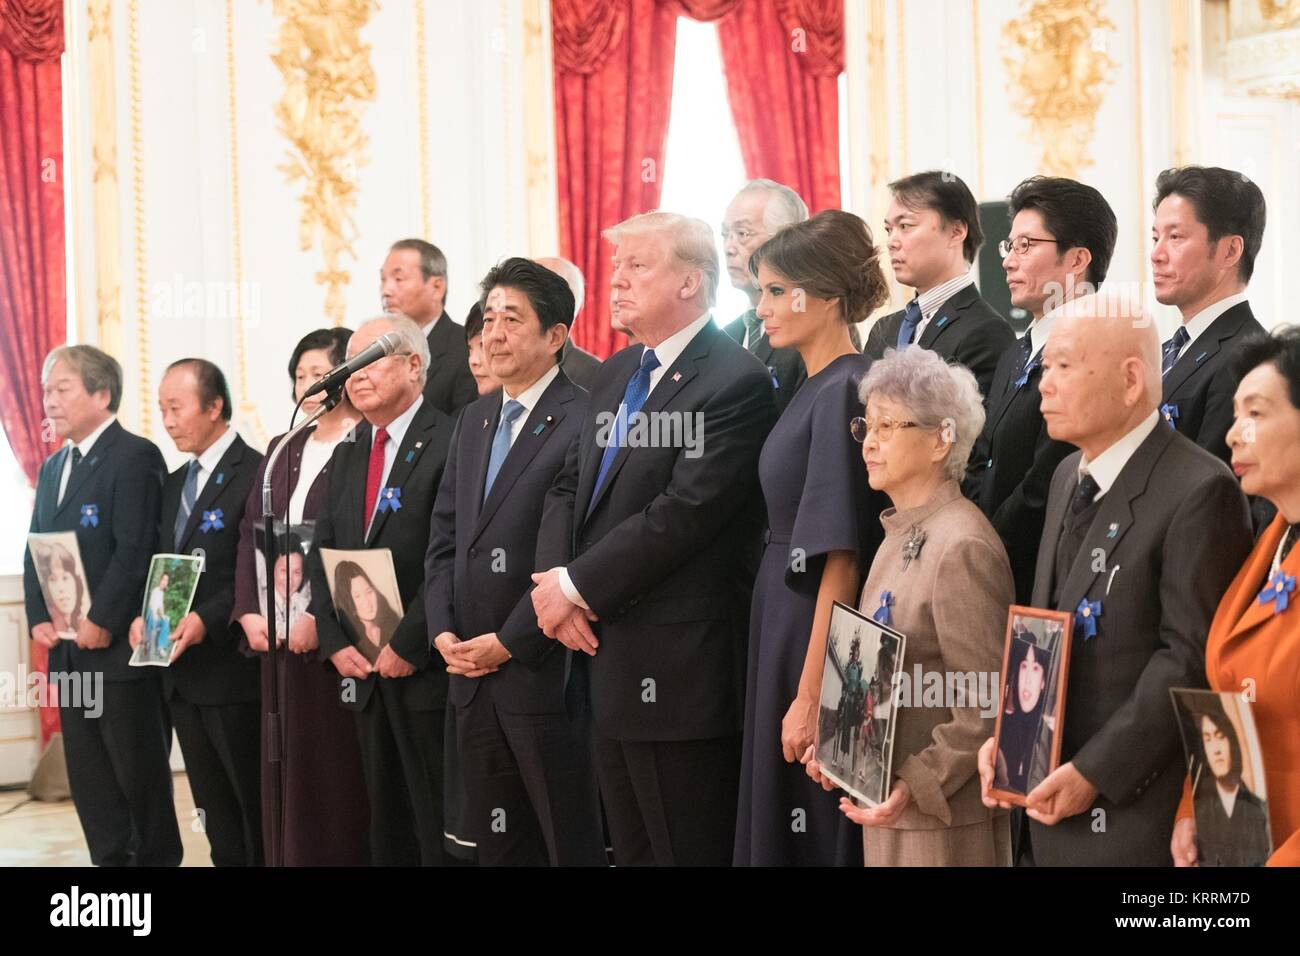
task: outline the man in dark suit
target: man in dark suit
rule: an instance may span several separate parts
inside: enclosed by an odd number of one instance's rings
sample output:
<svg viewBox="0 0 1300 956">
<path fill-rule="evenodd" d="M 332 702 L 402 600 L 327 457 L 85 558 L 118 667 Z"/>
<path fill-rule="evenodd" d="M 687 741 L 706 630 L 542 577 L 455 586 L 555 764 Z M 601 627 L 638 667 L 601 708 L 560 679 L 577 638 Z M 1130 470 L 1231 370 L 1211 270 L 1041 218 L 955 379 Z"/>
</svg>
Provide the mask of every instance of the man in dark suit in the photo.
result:
<svg viewBox="0 0 1300 956">
<path fill-rule="evenodd" d="M 396 315 L 366 321 L 349 339 L 348 354 L 353 357 L 385 332 L 394 332 L 404 341 L 402 349 L 354 373 L 346 384 L 348 397 L 365 419 L 356 429 L 354 440 L 340 443 L 331 459 L 326 503 L 317 520 L 314 546 L 308 561 L 319 645 L 341 676 L 341 702 L 355 713 L 370 806 L 371 858 L 374 865 L 434 865 L 444 863 L 444 719 L 448 684 L 442 660 L 430 652 L 424 598 L 424 561 L 435 494 L 447 456 L 453 421 L 422 397 L 428 344 L 412 321 Z M 388 604 L 374 574 L 377 564 L 355 561 L 380 597 L 370 597 L 358 608 L 349 584 L 333 597 L 321 550 L 389 550 L 404 614 Z M 394 619 L 376 633 L 369 624 L 384 620 L 378 611 L 363 619 L 371 606 L 389 610 Z"/>
<path fill-rule="evenodd" d="M 454 417 L 459 410 L 477 397 L 477 390 L 468 366 L 468 352 L 463 331 L 447 314 L 444 307 L 447 290 L 447 264 L 445 256 L 437 246 L 420 239 L 405 239 L 394 243 L 381 269 L 381 303 L 385 313 L 403 315 L 415 322 L 426 337 L 430 355 L 423 395 L 427 402 L 444 413 Z"/>
<path fill-rule="evenodd" d="M 163 425 L 179 450 L 192 458 L 164 481 L 159 538 L 163 550 L 202 556 L 202 566 L 190 611 L 171 633 L 171 663 L 162 672 L 163 688 L 205 834 L 215 866 L 260 866 L 263 861 L 261 826 L 259 668 L 257 659 L 240 653 L 230 625 L 240 520 L 262 456 L 248 446 L 229 424 L 233 407 L 222 370 L 207 360 L 192 358 L 171 363 L 159 388 L 159 403 Z M 144 620 L 137 616 L 131 627 L 132 648 L 144 639 Z"/>
<path fill-rule="evenodd" d="M 1155 326 L 1140 307 L 1113 297 L 1086 296 L 1060 310 L 1045 348 L 1041 407 L 1052 437 L 1077 446 L 1053 477 L 1034 587 L 1034 605 L 1069 612 L 1074 618 L 1060 767 L 1027 794 L 1028 842 L 1021 836 L 1019 858 L 1040 865 L 1168 866 L 1170 842 L 1186 770 L 1170 688 L 1205 686 L 1205 638 L 1220 598 L 1252 547 L 1246 499 L 1226 465 L 1159 422 L 1160 348 Z M 980 750 L 979 765 L 986 792 L 992 777 L 992 741 Z"/>
<path fill-rule="evenodd" d="M 870 329 L 864 353 L 879 359 L 888 348 L 902 348 L 913 342 L 967 368 L 975 375 L 987 407 L 991 380 L 999 357 L 1016 338 L 1009 322 L 981 297 L 970 270 L 983 239 L 976 199 L 962 180 L 951 173 L 928 170 L 891 183 L 892 200 L 886 213 L 885 228 L 891 264 L 899 284 L 916 289 L 916 295 L 903 310 L 878 319 Z"/>
<path fill-rule="evenodd" d="M 613 281 L 621 317 L 642 344 L 614 355 L 601 368 L 579 436 L 551 490 L 539 543 L 532 598 L 540 629 L 569 647 L 570 689 L 578 690 L 589 676 L 597 771 L 617 864 L 727 864 L 731 861 L 738 792 L 748 611 L 764 514 L 756 472 L 759 451 L 777 416 L 767 369 L 715 326 L 710 316 L 719 270 L 711 230 L 704 222 L 658 211 L 635 217 L 604 233 L 615 248 Z"/>
<path fill-rule="evenodd" d="M 568 285 L 574 300 L 573 314 L 567 324 L 568 336 L 561 351 L 560 365 L 568 378 L 583 389 L 588 390 L 601 363 L 601 359 L 577 346 L 572 339 L 577 319 L 585 300 L 585 279 L 575 263 L 561 257 L 542 257 L 533 261 L 560 276 Z"/>
<path fill-rule="evenodd" d="M 466 821 L 481 865 L 604 865 L 605 853 L 591 749 L 589 713 L 585 706 L 567 714 L 564 694 L 565 652 L 539 631 L 529 594 L 546 493 L 561 467 L 586 411 L 586 393 L 572 384 L 557 363 L 557 354 L 566 337 L 564 324 L 573 314 L 571 290 L 557 274 L 528 259 L 512 258 L 493 268 L 482 283 L 485 301 L 483 336 L 493 373 L 503 387 L 470 405 L 458 425 L 434 509 L 427 556 L 425 596 L 430 634 L 447 664 L 466 795 Z"/>
<path fill-rule="evenodd" d="M 1227 463 L 1232 458 L 1225 439 L 1234 419 L 1232 405 L 1236 383 L 1230 367 L 1234 348 L 1244 337 L 1266 334 L 1252 312 L 1245 293 L 1262 243 L 1266 214 L 1265 200 L 1260 187 L 1239 173 L 1216 167 L 1192 166 L 1162 171 L 1157 180 L 1152 237 L 1151 263 L 1157 301 L 1178 308 L 1183 322 L 1162 348 L 1162 415 L 1176 430 Z"/>
<path fill-rule="evenodd" d="M 1059 462 L 1074 449 L 1066 442 L 1053 440 L 1040 413 L 1039 383 L 1042 371 L 1042 350 L 1054 320 L 1054 310 L 1071 299 L 1097 289 L 1105 279 L 1118 234 L 1117 220 L 1110 206 L 1096 189 L 1069 179 L 1034 177 L 1019 184 L 1009 198 L 1013 219 L 1010 237 L 1000 247 L 1013 305 L 1032 314 L 1030 327 L 1000 358 L 989 389 L 986 421 L 973 449 L 964 492 L 988 516 L 1006 547 L 1015 582 L 1017 603 L 1030 602 L 1050 480 Z"/>
<path fill-rule="evenodd" d="M 801 356 L 795 348 L 774 349 L 770 344 L 756 311 L 760 296 L 756 278 L 749 272 L 749 261 L 754 251 L 782 228 L 806 220 L 809 214 L 805 203 L 792 189 L 769 179 L 757 179 L 746 184 L 727 207 L 722 229 L 727 272 L 733 287 L 745 293 L 750 301 L 750 309 L 724 327 L 726 334 L 753 353 L 768 369 L 775 392 L 778 415 L 786 407 L 807 377 Z"/>
<path fill-rule="evenodd" d="M 129 628 L 140 607 L 151 557 L 156 549 L 164 460 L 155 445 L 124 430 L 115 418 L 122 394 L 122 370 L 115 359 L 92 346 L 57 347 L 46 359 L 43 370 L 44 410 L 57 435 L 71 442 L 44 462 L 39 476 L 31 532 L 75 532 L 91 600 L 75 625 L 75 639 L 60 639 L 52 623 L 29 548 L 24 561 L 25 610 L 33 639 L 49 648 L 49 677 L 60 688 L 59 703 L 70 789 L 94 865 L 176 866 L 183 855 L 173 800 L 169 755 L 171 743 L 156 667 L 130 668 Z"/>
</svg>

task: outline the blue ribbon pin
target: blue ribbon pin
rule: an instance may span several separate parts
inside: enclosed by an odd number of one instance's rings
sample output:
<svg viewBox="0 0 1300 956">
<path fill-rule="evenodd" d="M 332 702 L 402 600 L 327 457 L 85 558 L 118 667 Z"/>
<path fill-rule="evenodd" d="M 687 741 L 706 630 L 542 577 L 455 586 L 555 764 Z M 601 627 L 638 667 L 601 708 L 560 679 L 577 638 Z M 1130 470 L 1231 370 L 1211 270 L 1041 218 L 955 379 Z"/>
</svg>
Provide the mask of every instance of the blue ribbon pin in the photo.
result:
<svg viewBox="0 0 1300 956">
<path fill-rule="evenodd" d="M 1160 407 L 1160 414 L 1171 427 L 1175 427 L 1175 422 L 1179 417 L 1179 408 L 1177 404 L 1165 404 Z"/>
<path fill-rule="evenodd" d="M 1289 609 L 1289 596 L 1296 586 L 1296 578 L 1279 569 L 1271 577 L 1267 586 L 1258 595 L 1259 604 L 1263 605 L 1274 602 L 1273 614 L 1277 614 Z"/>
<path fill-rule="evenodd" d="M 381 490 L 379 495 L 378 512 L 392 511 L 394 512 L 401 509 L 401 491 L 400 487 L 389 487 Z"/>
<path fill-rule="evenodd" d="M 894 598 L 891 591 L 885 589 L 880 596 L 880 605 L 872 616 L 872 619 L 887 626 L 892 626 L 892 614 L 890 609 L 894 603 Z"/>
<path fill-rule="evenodd" d="M 222 509 L 218 508 L 211 511 L 203 511 L 203 520 L 198 529 L 205 534 L 213 530 L 224 530 Z"/>
<path fill-rule="evenodd" d="M 769 372 L 774 390 L 779 390 L 780 387 L 774 366 L 768 366 L 767 368 Z"/>
<path fill-rule="evenodd" d="M 1082 629 L 1085 641 L 1096 636 L 1097 630 L 1096 619 L 1102 615 L 1102 605 L 1100 601 L 1090 601 L 1085 597 L 1080 602 L 1075 612 L 1075 626 Z"/>
<path fill-rule="evenodd" d="M 1041 352 L 1028 363 L 1020 377 L 1013 383 L 1015 389 L 1023 388 L 1027 383 L 1030 376 L 1036 370 L 1041 367 Z"/>
<path fill-rule="evenodd" d="M 80 527 L 97 527 L 99 522 L 98 513 L 99 512 L 98 505 L 92 503 L 81 507 L 81 512 Z"/>
<path fill-rule="evenodd" d="M 219 486 L 224 483 L 224 472 L 218 472 L 214 479 L 214 483 Z"/>
</svg>

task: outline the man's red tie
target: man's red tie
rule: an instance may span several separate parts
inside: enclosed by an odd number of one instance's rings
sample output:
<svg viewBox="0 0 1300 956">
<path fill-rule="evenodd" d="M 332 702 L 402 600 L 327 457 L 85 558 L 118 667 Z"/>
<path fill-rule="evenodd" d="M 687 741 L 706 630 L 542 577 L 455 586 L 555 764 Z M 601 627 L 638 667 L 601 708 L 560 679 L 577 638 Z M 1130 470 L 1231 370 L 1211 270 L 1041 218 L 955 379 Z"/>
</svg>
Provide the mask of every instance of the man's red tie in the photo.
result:
<svg viewBox="0 0 1300 956">
<path fill-rule="evenodd" d="M 388 440 L 389 436 L 385 428 L 380 427 L 374 433 L 368 466 L 365 498 L 364 523 L 363 527 L 368 531 L 374 511 L 383 476 L 384 456 L 384 448 Z"/>
</svg>

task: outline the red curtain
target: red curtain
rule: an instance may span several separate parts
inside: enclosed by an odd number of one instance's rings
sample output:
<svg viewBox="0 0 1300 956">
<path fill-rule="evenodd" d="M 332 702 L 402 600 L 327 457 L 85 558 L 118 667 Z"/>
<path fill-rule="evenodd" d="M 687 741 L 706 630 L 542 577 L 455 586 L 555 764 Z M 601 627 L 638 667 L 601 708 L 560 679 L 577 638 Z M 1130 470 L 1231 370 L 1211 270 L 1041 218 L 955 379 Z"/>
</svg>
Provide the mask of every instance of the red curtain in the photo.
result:
<svg viewBox="0 0 1300 956">
<path fill-rule="evenodd" d="M 717 20 L 729 98 L 748 177 L 769 177 L 795 188 L 813 211 L 840 206 L 837 75 L 842 71 L 843 0 L 552 0 L 560 253 L 576 263 L 586 278 L 588 293 L 583 320 L 573 329 L 575 342 L 603 359 L 627 342 L 609 326 L 610 251 L 600 232 L 626 218 L 658 207 L 671 104 L 676 23 L 679 14 L 703 21 Z"/>
<path fill-rule="evenodd" d="M 61 83 L 60 58 L 64 45 L 61 0 L 0 0 L 0 368 L 0 420 L 17 459 L 34 485 L 42 460 L 56 447 L 44 436 L 40 365 L 46 353 L 66 340 L 66 318 Z M 59 726 L 57 708 L 40 708 L 42 749 Z M 46 649 L 32 643 L 33 669 L 48 673 Z"/>
</svg>

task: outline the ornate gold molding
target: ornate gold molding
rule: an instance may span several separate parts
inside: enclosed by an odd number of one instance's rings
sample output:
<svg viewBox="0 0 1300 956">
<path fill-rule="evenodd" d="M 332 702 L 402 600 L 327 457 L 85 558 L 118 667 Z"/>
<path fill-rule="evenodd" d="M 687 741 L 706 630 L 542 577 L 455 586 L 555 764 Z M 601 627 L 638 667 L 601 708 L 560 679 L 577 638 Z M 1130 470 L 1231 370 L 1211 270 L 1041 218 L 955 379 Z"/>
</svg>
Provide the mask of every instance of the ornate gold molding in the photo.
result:
<svg viewBox="0 0 1300 956">
<path fill-rule="evenodd" d="M 361 41 L 360 32 L 378 6 L 377 0 L 273 0 L 273 13 L 281 18 L 278 47 L 271 58 L 285 80 L 285 92 L 274 110 L 279 130 L 291 144 L 287 161 L 279 167 L 289 182 L 304 181 L 299 229 L 300 248 L 306 252 L 318 240 L 325 266 L 314 278 L 326 287 L 325 312 L 336 326 L 343 324 L 345 310 L 344 289 L 351 279 L 343 264 L 344 255 L 356 259 L 353 245 L 357 232 L 351 213 L 357 202 L 356 167 L 364 163 L 368 138 L 361 128 L 361 104 L 375 98 L 376 76 L 370 61 L 371 46 Z"/>
<path fill-rule="evenodd" d="M 419 142 L 418 146 L 420 202 L 422 237 L 427 241 L 433 241 L 430 213 L 431 209 L 429 167 L 429 138 L 425 19 L 424 0 L 413 0 L 415 20 L 414 36 L 416 49 L 418 124 Z"/>
<path fill-rule="evenodd" d="M 526 171 L 525 209 L 527 218 L 529 254 L 533 256 L 551 255 L 559 248 L 555 153 L 554 109 L 549 8 L 548 0 L 523 0 L 523 54 L 521 63 Z"/>
<path fill-rule="evenodd" d="M 1229 0 L 1230 34 L 1226 59 L 1229 79 L 1235 89 L 1248 95 L 1300 98 L 1300 0 Z"/>
<path fill-rule="evenodd" d="M 1279 30 L 1300 26 L 1300 0 L 1258 0 L 1259 13 L 1264 22 L 1270 29 Z"/>
<path fill-rule="evenodd" d="M 89 0 L 87 7 L 88 64 L 89 75 L 92 173 L 92 196 L 95 240 L 96 316 L 99 346 L 113 355 L 122 355 L 122 338 L 120 304 L 120 199 L 117 166 L 117 143 L 116 88 L 110 0 Z"/>
<path fill-rule="evenodd" d="M 1174 152 L 1174 166 L 1182 166 L 1190 163 L 1192 154 L 1189 142 L 1189 120 L 1188 101 L 1189 75 L 1191 67 L 1191 33 L 1187 0 L 1169 0 L 1169 11 L 1172 53 L 1171 97 Z"/>
<path fill-rule="evenodd" d="M 1100 0 L 1022 0 L 1022 16 L 1003 27 L 1004 61 L 1008 76 L 1008 91 L 1019 112 L 1030 121 L 1030 136 L 1042 149 L 1040 168 L 1049 175 L 1075 176 L 1079 168 L 1091 164 L 1090 145 L 1106 84 L 1111 80 L 1115 64 L 1105 50 L 1106 32 L 1116 28 L 1102 11 Z"/>
<path fill-rule="evenodd" d="M 139 42 L 139 0 L 130 0 L 128 7 L 128 44 L 132 165 L 132 184 L 135 280 L 139 390 L 139 431 L 145 437 L 151 437 L 153 403 L 150 399 L 150 348 L 149 309 L 144 182 L 143 116 Z"/>
</svg>

